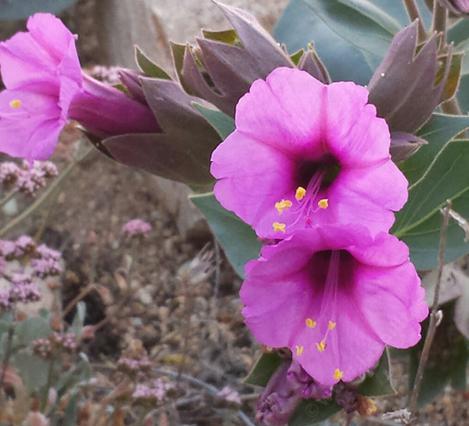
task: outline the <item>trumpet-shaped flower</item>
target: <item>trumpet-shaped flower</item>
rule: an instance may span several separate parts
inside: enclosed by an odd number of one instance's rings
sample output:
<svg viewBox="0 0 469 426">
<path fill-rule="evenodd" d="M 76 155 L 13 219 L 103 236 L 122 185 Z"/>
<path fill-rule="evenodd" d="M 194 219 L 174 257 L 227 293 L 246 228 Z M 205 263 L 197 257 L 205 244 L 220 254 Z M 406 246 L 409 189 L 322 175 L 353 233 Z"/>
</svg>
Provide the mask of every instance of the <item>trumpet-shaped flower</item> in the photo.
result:
<svg viewBox="0 0 469 426">
<path fill-rule="evenodd" d="M 236 130 L 213 152 L 211 171 L 216 178 L 215 195 L 225 208 L 235 213 L 254 228 L 261 238 L 283 238 L 295 230 L 309 227 L 315 224 L 364 223 L 373 233 L 389 230 L 394 220 L 394 214 L 407 200 L 407 180 L 390 159 L 390 134 L 385 121 L 377 117 L 375 107 L 367 103 L 368 93 L 365 88 L 350 82 L 323 84 L 307 73 L 296 69 L 277 68 L 264 80 L 255 81 L 246 95 L 239 101 L 236 111 Z"/>
<path fill-rule="evenodd" d="M 116 89 L 102 84 L 82 74 L 75 44 L 75 36 L 54 15 L 38 13 L 29 19 L 27 25 L 28 32 L 19 32 L 7 41 L 0 43 L 0 72 L 6 89 L 0 93 L 0 151 L 16 157 L 43 160 L 48 158 L 53 152 L 60 133 L 68 119 L 75 119 L 99 136 L 112 135 L 130 132 L 149 132 L 158 128 L 154 117 L 147 106 L 131 99 Z"/>
<path fill-rule="evenodd" d="M 324 385 L 333 385 L 341 380 L 347 382 L 352 381 L 373 367 L 381 356 L 386 344 L 398 348 L 406 348 L 415 345 L 420 339 L 420 323 L 429 313 L 424 298 L 424 291 L 414 267 L 410 262 L 407 246 L 392 236 L 383 232 L 372 238 L 366 228 L 359 225 L 315 227 L 299 232 L 275 245 L 264 247 L 260 258 L 247 264 L 246 271 L 247 277 L 241 289 L 241 298 L 244 304 L 243 315 L 249 328 L 261 343 L 275 348 L 288 347 L 292 352 L 293 357 L 315 381 Z"/>
</svg>

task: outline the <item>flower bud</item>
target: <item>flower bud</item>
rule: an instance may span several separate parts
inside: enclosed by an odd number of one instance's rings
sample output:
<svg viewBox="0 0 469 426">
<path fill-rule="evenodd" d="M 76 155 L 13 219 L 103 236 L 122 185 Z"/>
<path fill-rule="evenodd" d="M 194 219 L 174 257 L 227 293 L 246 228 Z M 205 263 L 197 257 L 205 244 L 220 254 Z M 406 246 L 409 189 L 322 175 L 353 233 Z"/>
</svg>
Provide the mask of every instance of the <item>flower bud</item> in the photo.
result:
<svg viewBox="0 0 469 426">
<path fill-rule="evenodd" d="M 463 15 L 468 15 L 469 13 L 469 0 L 438 0 L 441 6 L 445 7 L 446 8 L 453 14 L 458 16 Z"/>
</svg>

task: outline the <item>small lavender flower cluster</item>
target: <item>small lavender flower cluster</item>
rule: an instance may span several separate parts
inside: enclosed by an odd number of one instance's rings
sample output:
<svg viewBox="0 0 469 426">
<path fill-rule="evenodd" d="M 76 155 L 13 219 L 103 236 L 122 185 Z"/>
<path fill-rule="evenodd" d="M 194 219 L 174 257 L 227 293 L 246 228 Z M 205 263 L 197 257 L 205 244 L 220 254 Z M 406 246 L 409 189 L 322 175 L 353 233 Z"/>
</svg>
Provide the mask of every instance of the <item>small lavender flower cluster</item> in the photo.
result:
<svg viewBox="0 0 469 426">
<path fill-rule="evenodd" d="M 117 366 L 119 370 L 127 374 L 132 376 L 147 372 L 151 370 L 152 364 L 146 355 L 139 358 L 134 358 L 122 356 L 118 361 Z"/>
<path fill-rule="evenodd" d="M 34 340 L 32 344 L 34 353 L 42 358 L 47 359 L 57 352 L 74 353 L 78 346 L 78 341 L 77 336 L 73 333 L 53 333 L 46 338 L 42 338 Z"/>
<path fill-rule="evenodd" d="M 24 235 L 15 240 L 0 240 L 0 268 L 2 276 L 8 284 L 0 289 L 0 309 L 7 310 L 11 309 L 16 303 L 31 303 L 39 301 L 41 296 L 39 288 L 35 280 L 39 278 L 43 279 L 52 276 L 60 274 L 62 270 L 60 253 L 44 245 L 37 246 L 33 239 L 28 236 Z"/>
<path fill-rule="evenodd" d="M 140 219 L 133 219 L 126 223 L 122 228 L 122 232 L 124 236 L 128 238 L 139 237 L 147 237 L 151 231 L 152 227 L 149 223 L 144 221 Z"/>
<path fill-rule="evenodd" d="M 34 161 L 31 166 L 28 162 L 24 162 L 21 166 L 13 162 L 4 162 L 0 164 L 0 183 L 6 188 L 16 189 L 16 190 L 29 196 L 33 196 L 41 189 L 46 186 L 49 179 L 58 175 L 58 171 L 55 165 L 49 161 L 42 162 Z"/>
<path fill-rule="evenodd" d="M 161 379 L 155 379 L 150 385 L 140 384 L 137 385 L 132 395 L 134 399 L 140 402 L 154 403 L 163 402 L 167 396 L 168 393 L 175 388 L 174 384 L 170 382 L 165 381 Z"/>
</svg>

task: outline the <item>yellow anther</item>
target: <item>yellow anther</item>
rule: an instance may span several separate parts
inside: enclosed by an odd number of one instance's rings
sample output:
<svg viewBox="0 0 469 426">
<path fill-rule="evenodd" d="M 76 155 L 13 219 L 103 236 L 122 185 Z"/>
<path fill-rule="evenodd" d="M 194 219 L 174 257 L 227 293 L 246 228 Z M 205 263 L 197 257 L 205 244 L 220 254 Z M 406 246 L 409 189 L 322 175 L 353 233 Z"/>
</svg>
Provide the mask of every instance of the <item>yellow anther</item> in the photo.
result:
<svg viewBox="0 0 469 426">
<path fill-rule="evenodd" d="M 14 99 L 10 101 L 9 104 L 12 109 L 17 109 L 21 108 L 22 104 L 21 100 L 17 99 Z"/>
<path fill-rule="evenodd" d="M 334 330 L 336 327 L 336 322 L 332 321 L 329 321 L 328 324 L 328 330 Z"/>
<path fill-rule="evenodd" d="M 300 345 L 296 345 L 295 350 L 296 350 L 296 354 L 297 356 L 301 356 L 303 354 L 304 350 L 304 346 Z"/>
<path fill-rule="evenodd" d="M 277 222 L 274 222 L 272 225 L 274 231 L 276 232 L 280 232 L 285 233 L 286 229 L 286 224 Z"/>
<path fill-rule="evenodd" d="M 318 343 L 316 343 L 316 347 L 319 352 L 324 352 L 327 346 L 326 342 L 323 340 Z"/>
<path fill-rule="evenodd" d="M 328 207 L 328 200 L 327 198 L 323 198 L 318 201 L 318 207 L 322 209 L 327 209 Z"/>
<path fill-rule="evenodd" d="M 317 324 L 317 322 L 310 318 L 306 318 L 305 321 L 306 326 L 310 328 L 315 328 Z"/>
<path fill-rule="evenodd" d="M 334 373 L 333 375 L 334 379 L 338 381 L 342 379 L 344 374 L 340 369 L 335 369 Z"/>
<path fill-rule="evenodd" d="M 295 199 L 298 201 L 300 201 L 305 197 L 306 193 L 306 189 L 300 186 L 296 189 L 295 195 Z"/>
<path fill-rule="evenodd" d="M 286 200 L 282 199 L 281 201 L 275 203 L 275 207 L 280 215 L 281 214 L 282 214 L 284 210 L 289 208 L 292 207 L 292 203 L 290 200 Z"/>
</svg>

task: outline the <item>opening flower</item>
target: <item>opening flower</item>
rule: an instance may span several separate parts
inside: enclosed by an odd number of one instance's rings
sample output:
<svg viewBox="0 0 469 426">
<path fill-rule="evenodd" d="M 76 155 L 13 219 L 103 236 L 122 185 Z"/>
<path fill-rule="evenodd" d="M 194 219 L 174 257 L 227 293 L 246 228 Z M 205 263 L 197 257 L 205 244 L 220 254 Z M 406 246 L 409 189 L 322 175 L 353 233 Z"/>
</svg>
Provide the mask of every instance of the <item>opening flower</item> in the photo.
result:
<svg viewBox="0 0 469 426">
<path fill-rule="evenodd" d="M 148 107 L 128 97 L 117 89 L 103 84 L 82 74 L 75 44 L 75 37 L 60 20 L 50 14 L 38 13 L 29 19 L 27 25 L 28 32 L 19 32 L 7 41 L 0 43 L 0 69 L 3 82 L 7 90 L 0 92 L 0 151 L 13 156 L 33 160 L 45 160 L 53 153 L 60 133 L 68 119 L 75 119 L 98 136 L 104 136 L 135 132 L 150 132 L 158 129 L 155 119 Z"/>
<path fill-rule="evenodd" d="M 399 348 L 406 348 L 415 345 L 420 339 L 420 323 L 429 313 L 424 298 L 424 291 L 414 267 L 410 262 L 407 246 L 392 236 L 383 232 L 372 238 L 364 226 L 356 225 L 315 227 L 296 233 L 275 245 L 264 247 L 260 259 L 248 263 L 246 270 L 247 277 L 241 289 L 241 298 L 244 304 L 243 314 L 247 324 L 259 342 L 274 348 L 289 347 L 293 357 L 313 379 L 324 385 L 331 385 L 341 381 L 352 381 L 375 366 L 387 345 Z"/>
<path fill-rule="evenodd" d="M 297 69 L 277 68 L 264 80 L 256 80 L 249 91 L 238 103 L 236 111 L 236 130 L 213 152 L 211 172 L 218 180 L 214 189 L 216 197 L 225 208 L 235 213 L 254 228 L 261 238 L 283 238 L 296 229 L 303 229 L 316 224 L 365 223 L 372 233 L 389 230 L 394 220 L 393 211 L 399 210 L 407 200 L 407 182 L 404 176 L 390 159 L 390 137 L 388 128 L 384 120 L 376 116 L 376 107 L 367 103 L 368 93 L 366 89 L 351 82 L 339 82 L 325 85 L 307 73 Z"/>
</svg>

